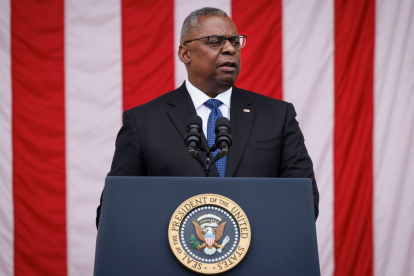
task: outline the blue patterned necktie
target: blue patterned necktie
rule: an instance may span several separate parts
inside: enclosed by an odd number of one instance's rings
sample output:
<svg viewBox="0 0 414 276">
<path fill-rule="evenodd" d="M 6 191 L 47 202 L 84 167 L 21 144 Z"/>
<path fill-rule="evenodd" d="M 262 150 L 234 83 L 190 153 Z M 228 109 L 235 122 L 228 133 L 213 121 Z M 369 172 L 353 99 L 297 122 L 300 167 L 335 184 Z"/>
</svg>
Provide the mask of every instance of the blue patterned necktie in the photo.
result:
<svg viewBox="0 0 414 276">
<path fill-rule="evenodd" d="M 217 119 L 223 116 L 219 108 L 219 106 L 223 103 L 219 100 L 215 99 L 210 99 L 203 104 L 212 110 L 211 111 L 210 114 L 208 118 L 207 131 L 207 138 L 208 146 L 211 147 L 214 145 L 216 136 L 215 133 L 215 124 Z M 227 160 L 227 156 L 226 156 L 217 161 L 215 164 L 219 173 L 220 177 L 225 177 Z M 218 154 L 219 150 L 220 149 L 218 149 L 213 152 L 212 153 L 213 158 Z"/>
</svg>

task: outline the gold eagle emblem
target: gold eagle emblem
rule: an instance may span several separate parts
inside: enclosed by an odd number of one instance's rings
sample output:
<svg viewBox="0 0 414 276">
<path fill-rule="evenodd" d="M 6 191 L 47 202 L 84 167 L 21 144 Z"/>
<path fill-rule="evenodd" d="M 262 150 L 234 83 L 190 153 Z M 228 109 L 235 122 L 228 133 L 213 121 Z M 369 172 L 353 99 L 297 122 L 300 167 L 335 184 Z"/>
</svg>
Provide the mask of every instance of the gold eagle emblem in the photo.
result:
<svg viewBox="0 0 414 276">
<path fill-rule="evenodd" d="M 213 255 L 216 251 L 217 247 L 220 254 L 225 245 L 229 241 L 229 237 L 226 237 L 221 245 L 218 243 L 222 237 L 224 233 L 224 229 L 226 224 L 225 220 L 216 227 L 211 226 L 203 227 L 195 220 L 193 220 L 192 223 L 194 225 L 196 234 L 198 238 L 203 244 L 197 246 L 197 249 L 201 250 L 204 249 L 204 253 L 208 255 Z"/>
</svg>

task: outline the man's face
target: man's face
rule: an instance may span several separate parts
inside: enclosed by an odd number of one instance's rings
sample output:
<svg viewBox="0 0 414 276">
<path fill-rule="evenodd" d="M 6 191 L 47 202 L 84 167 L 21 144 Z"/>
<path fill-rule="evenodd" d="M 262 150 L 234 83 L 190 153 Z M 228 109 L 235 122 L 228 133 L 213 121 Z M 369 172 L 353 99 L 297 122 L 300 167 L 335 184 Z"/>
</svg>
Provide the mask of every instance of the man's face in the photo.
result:
<svg viewBox="0 0 414 276">
<path fill-rule="evenodd" d="M 188 49 L 189 62 L 187 65 L 187 69 L 190 81 L 197 87 L 207 94 L 218 94 L 226 90 L 234 84 L 240 71 L 240 49 L 236 50 L 228 40 L 222 49 L 212 49 L 207 43 L 207 39 L 202 39 L 185 44 Z M 236 27 L 230 18 L 223 16 L 214 16 L 212 17 L 199 18 L 199 31 L 193 32 L 190 36 L 185 38 L 185 40 L 190 40 L 213 35 L 223 36 L 228 38 L 239 34 Z"/>
</svg>

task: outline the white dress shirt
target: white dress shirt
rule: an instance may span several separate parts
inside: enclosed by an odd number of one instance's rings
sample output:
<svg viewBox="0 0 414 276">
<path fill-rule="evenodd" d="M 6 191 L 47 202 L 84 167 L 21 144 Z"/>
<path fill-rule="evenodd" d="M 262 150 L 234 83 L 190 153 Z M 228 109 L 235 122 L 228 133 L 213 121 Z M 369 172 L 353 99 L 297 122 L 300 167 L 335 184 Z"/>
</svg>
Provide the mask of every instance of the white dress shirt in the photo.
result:
<svg viewBox="0 0 414 276">
<path fill-rule="evenodd" d="M 207 128 L 208 118 L 210 114 L 211 109 L 204 105 L 205 102 L 211 99 L 215 99 L 220 100 L 223 104 L 219 106 L 219 108 L 224 117 L 228 118 L 230 121 L 230 107 L 231 99 L 232 87 L 226 91 L 217 95 L 215 98 L 211 98 L 203 92 L 191 84 L 187 77 L 185 84 L 192 100 L 198 116 L 202 117 L 203 125 L 203 131 L 207 139 Z"/>
</svg>

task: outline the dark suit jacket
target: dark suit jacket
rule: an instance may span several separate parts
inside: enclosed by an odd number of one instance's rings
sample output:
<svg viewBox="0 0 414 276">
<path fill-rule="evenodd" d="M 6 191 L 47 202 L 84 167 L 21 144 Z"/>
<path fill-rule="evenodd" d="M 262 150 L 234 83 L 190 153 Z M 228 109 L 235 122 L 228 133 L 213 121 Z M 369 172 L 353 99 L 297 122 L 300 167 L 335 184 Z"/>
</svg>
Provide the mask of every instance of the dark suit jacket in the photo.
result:
<svg viewBox="0 0 414 276">
<path fill-rule="evenodd" d="M 312 178 L 313 187 L 315 218 L 318 214 L 318 208 L 319 196 L 313 170 L 313 165 L 305 147 L 303 135 L 295 118 L 296 114 L 293 105 L 288 103 L 234 87 L 232 93 L 230 115 L 233 144 L 229 150 L 226 177 L 273 177 Z M 191 115 L 197 114 L 194 105 L 184 83 L 180 88 L 163 95 L 148 103 L 125 111 L 123 117 L 123 125 L 117 137 L 116 148 L 109 176 L 204 176 L 204 171 L 196 160 L 188 156 L 188 150 L 184 143 L 187 121 Z M 213 166 L 211 176 L 219 176 L 217 169 Z M 99 219 L 101 205 L 97 211 L 97 226 Z M 199 151 L 201 156 L 204 160 L 206 155 Z M 205 137 L 202 142 L 207 145 Z"/>
</svg>

